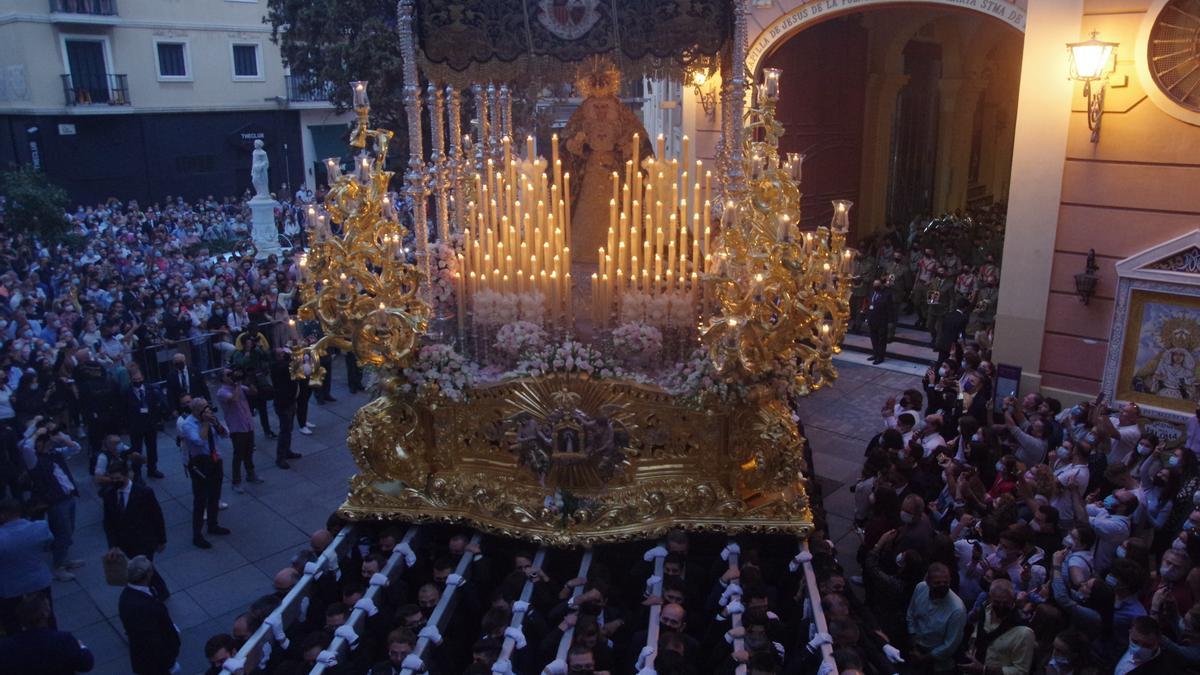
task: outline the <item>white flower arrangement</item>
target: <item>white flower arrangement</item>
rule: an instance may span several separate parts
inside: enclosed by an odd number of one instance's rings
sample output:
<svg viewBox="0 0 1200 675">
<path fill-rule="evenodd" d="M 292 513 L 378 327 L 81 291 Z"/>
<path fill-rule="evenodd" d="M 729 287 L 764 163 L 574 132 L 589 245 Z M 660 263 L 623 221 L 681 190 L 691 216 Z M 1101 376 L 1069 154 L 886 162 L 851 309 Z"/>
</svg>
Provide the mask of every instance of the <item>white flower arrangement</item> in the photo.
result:
<svg viewBox="0 0 1200 675">
<path fill-rule="evenodd" d="M 633 360 L 646 360 L 655 358 L 663 349 L 663 338 L 662 333 L 659 329 L 641 322 L 626 323 L 613 330 L 612 335 L 613 345 L 618 353 L 626 355 Z"/>
<path fill-rule="evenodd" d="M 727 399 L 732 392 L 730 387 L 720 376 L 705 349 L 699 348 L 694 350 L 688 360 L 675 366 L 675 370 L 665 377 L 662 386 L 674 395 L 689 398 L 697 397 L 707 394 L 714 395 L 721 399 Z"/>
<path fill-rule="evenodd" d="M 546 333 L 538 324 L 523 320 L 519 320 L 502 326 L 497 333 L 494 346 L 497 351 L 511 359 L 518 359 L 540 351 L 545 347 L 547 339 Z"/>
<path fill-rule="evenodd" d="M 661 329 L 672 327 L 689 327 L 695 324 L 695 310 L 692 296 L 687 293 L 676 292 L 651 295 L 639 292 L 632 292 L 622 295 L 619 319 L 622 324 L 641 323 Z"/>
<path fill-rule="evenodd" d="M 550 347 L 521 359 L 514 371 L 506 373 L 506 377 L 538 376 L 552 372 L 565 373 L 581 373 L 598 378 L 611 378 L 622 374 L 621 370 L 611 363 L 598 351 L 583 343 L 569 339 L 559 345 Z"/>
<path fill-rule="evenodd" d="M 541 292 L 513 293 L 504 293 L 491 290 L 483 290 L 473 296 L 473 315 L 476 323 L 486 326 L 507 325 L 519 320 L 537 324 L 542 322 L 545 309 L 545 296 Z"/>
<path fill-rule="evenodd" d="M 455 277 L 457 261 L 454 247 L 450 244 L 438 242 L 430 245 L 430 254 L 432 258 L 432 275 L 431 284 L 433 299 L 438 308 L 447 308 L 455 305 Z"/>
<path fill-rule="evenodd" d="M 402 371 L 409 381 L 400 387 L 402 391 L 420 393 L 424 387 L 434 386 L 441 395 L 458 402 L 465 398 L 466 392 L 474 383 L 477 366 L 448 345 L 442 344 L 429 344 L 422 347 L 415 362 Z"/>
</svg>

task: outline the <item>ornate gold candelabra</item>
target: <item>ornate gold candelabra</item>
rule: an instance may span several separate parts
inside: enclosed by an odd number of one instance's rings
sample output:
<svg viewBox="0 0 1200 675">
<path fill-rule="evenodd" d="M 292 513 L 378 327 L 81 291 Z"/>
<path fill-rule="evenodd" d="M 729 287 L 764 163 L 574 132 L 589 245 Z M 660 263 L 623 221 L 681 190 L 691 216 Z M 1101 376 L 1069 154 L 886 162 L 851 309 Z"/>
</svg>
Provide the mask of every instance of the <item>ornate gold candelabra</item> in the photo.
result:
<svg viewBox="0 0 1200 675">
<path fill-rule="evenodd" d="M 305 217 L 311 240 L 309 252 L 299 259 L 300 289 L 306 300 L 299 310 L 301 320 L 317 320 L 324 335 L 313 346 L 298 348 L 292 363 L 293 378 L 303 378 L 303 363 L 316 363 L 329 348 L 352 350 L 361 362 L 382 369 L 385 391 L 395 387 L 394 375 L 410 360 L 416 349 L 419 336 L 425 332 L 431 309 L 419 295 L 421 276 L 409 259 L 404 240 L 408 232 L 401 222 L 388 189 L 393 173 L 384 170 L 392 131 L 368 128 L 369 108 L 365 81 L 352 83 L 358 125 L 351 137 L 352 146 L 360 149 L 352 170 L 343 174 L 338 160 L 326 160 L 331 187 L 322 207 L 310 206 Z M 319 368 L 308 377 L 319 382 L 324 377 Z"/>
<path fill-rule="evenodd" d="M 847 274 L 854 252 L 844 247 L 850 202 L 836 202 L 832 225 L 801 235 L 796 228 L 801 216 L 799 182 L 803 157 L 795 153 L 780 154 L 779 141 L 785 131 L 775 117 L 780 72 L 768 68 L 763 82 L 758 88 L 758 105 L 747 112 L 742 156 L 749 198 L 726 204 L 722 219 L 722 237 L 712 272 L 706 275 L 717 304 L 717 313 L 700 327 L 703 342 L 719 372 L 731 383 L 772 388 L 769 396 L 804 396 L 837 377 L 831 359 L 845 333 L 849 315 Z"/>
</svg>

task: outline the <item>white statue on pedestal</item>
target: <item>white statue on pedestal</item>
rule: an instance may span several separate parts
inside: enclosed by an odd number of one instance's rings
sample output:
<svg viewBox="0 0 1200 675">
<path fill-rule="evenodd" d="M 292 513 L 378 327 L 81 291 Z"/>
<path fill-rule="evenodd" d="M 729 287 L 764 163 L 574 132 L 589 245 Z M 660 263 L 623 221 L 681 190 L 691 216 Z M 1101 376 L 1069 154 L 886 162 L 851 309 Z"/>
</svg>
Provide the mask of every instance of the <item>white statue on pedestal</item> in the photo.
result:
<svg viewBox="0 0 1200 675">
<path fill-rule="evenodd" d="M 263 140 L 255 140 L 252 155 L 251 178 L 255 193 L 249 202 L 252 217 L 251 237 L 257 252 L 256 257 L 261 259 L 273 254 L 279 254 L 281 250 L 275 218 L 275 208 L 277 204 L 270 195 L 268 178 L 269 160 L 266 152 L 263 148 Z"/>
<path fill-rule="evenodd" d="M 255 193 L 255 197 L 270 198 L 268 174 L 269 166 L 269 159 L 267 154 L 263 147 L 263 141 L 257 138 L 254 142 L 254 149 L 252 153 L 251 178 Z"/>
</svg>

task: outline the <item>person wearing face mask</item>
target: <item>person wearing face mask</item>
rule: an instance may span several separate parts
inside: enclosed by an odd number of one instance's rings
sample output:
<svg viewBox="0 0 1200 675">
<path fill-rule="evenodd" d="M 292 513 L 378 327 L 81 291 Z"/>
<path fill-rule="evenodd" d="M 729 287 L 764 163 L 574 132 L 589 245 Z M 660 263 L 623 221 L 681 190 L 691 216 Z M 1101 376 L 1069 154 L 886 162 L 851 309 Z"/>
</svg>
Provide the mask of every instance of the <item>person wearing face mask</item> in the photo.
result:
<svg viewBox="0 0 1200 675">
<path fill-rule="evenodd" d="M 872 281 L 875 277 L 875 262 L 873 258 L 859 253 L 854 259 L 851 279 L 852 283 L 850 297 L 850 316 L 848 330 L 854 333 L 861 333 L 864 316 L 864 312 L 868 306 L 868 295 L 872 294 L 873 286 Z"/>
<path fill-rule="evenodd" d="M 1058 634 L 1053 643 L 1050 659 L 1043 667 L 1047 675 L 1073 675 L 1092 672 L 1089 643 L 1086 635 L 1077 629 L 1069 629 Z"/>
<path fill-rule="evenodd" d="M 872 283 L 869 294 L 863 300 L 866 306 L 866 315 L 872 348 L 872 355 L 871 362 L 877 364 L 882 363 L 885 359 L 890 319 L 894 312 L 894 303 L 890 289 L 885 286 L 881 280 L 877 279 Z"/>
<path fill-rule="evenodd" d="M 1153 675 L 1179 672 L 1168 663 L 1162 649 L 1162 636 L 1159 623 L 1151 617 L 1141 616 L 1133 622 L 1129 635 L 1129 646 L 1114 668 L 1114 675 Z"/>
<path fill-rule="evenodd" d="M 1119 410 L 1118 414 L 1110 417 L 1105 406 L 1094 406 L 1092 412 L 1092 423 L 1098 433 L 1111 439 L 1107 454 L 1107 460 L 1110 465 L 1125 462 L 1134 451 L 1142 433 L 1139 423 L 1140 409 L 1136 403 L 1125 403 Z"/>
<path fill-rule="evenodd" d="M 1118 489 L 1104 498 L 1102 504 L 1090 503 L 1084 506 L 1074 490 L 1070 491 L 1074 498 L 1075 513 L 1086 512 L 1089 523 L 1097 533 L 1097 543 L 1095 553 L 1095 566 L 1098 574 L 1106 571 L 1114 559 L 1117 546 L 1130 536 L 1132 528 L 1132 515 L 1138 506 L 1139 500 L 1135 493 L 1128 489 Z"/>
<path fill-rule="evenodd" d="M 1075 500 L 1082 501 L 1090 478 L 1089 464 L 1091 452 L 1083 445 L 1066 439 L 1055 451 L 1055 458 L 1052 465 L 1057 488 L 1049 503 L 1058 510 L 1060 522 L 1064 529 L 1069 529 L 1086 517 L 1084 513 L 1075 514 Z"/>
<path fill-rule="evenodd" d="M 908 606 L 906 615 L 908 632 L 912 640 L 912 647 L 905 661 L 913 668 L 929 667 L 934 673 L 953 672 L 954 666 L 953 657 L 961 641 L 966 620 L 966 612 L 963 602 L 950 588 L 950 571 L 945 565 L 935 562 L 930 565 L 923 581 L 916 586 Z"/>
<path fill-rule="evenodd" d="M 932 248 L 926 248 L 920 258 L 915 262 L 914 277 L 910 299 L 911 303 L 917 314 L 917 328 L 928 326 L 928 313 L 929 305 L 928 290 L 935 276 L 937 268 L 937 262 Z"/>
<path fill-rule="evenodd" d="M 1142 595 L 1141 600 L 1150 615 L 1161 618 L 1167 615 L 1173 617 L 1189 612 L 1195 604 L 1195 599 L 1186 579 L 1192 568 L 1191 563 L 1186 554 L 1181 551 L 1170 549 L 1163 553 L 1159 567 L 1157 581 Z"/>
<path fill-rule="evenodd" d="M 905 630 L 905 612 L 914 588 L 921 582 L 926 566 L 924 557 L 919 550 L 901 548 L 896 545 L 897 532 L 893 531 L 884 535 L 866 555 L 863 570 L 863 578 L 867 599 L 875 611 L 880 623 L 880 628 L 886 635 L 903 635 Z"/>
<path fill-rule="evenodd" d="M 966 661 L 959 664 L 960 672 L 972 675 L 989 675 L 1005 673 L 1028 673 L 1032 665 L 1036 642 L 1034 632 L 1022 623 L 1020 615 L 1016 610 L 1016 598 L 1012 583 L 1006 579 L 996 579 L 990 584 L 986 602 L 980 604 L 968 617 L 969 637 Z"/>
<path fill-rule="evenodd" d="M 966 298 L 958 298 L 954 310 L 943 316 L 940 321 L 940 326 L 934 338 L 934 348 L 938 353 L 938 361 L 945 361 L 949 356 L 950 349 L 957 341 L 966 339 L 966 328 L 969 320 L 970 308 L 970 301 Z"/>
</svg>

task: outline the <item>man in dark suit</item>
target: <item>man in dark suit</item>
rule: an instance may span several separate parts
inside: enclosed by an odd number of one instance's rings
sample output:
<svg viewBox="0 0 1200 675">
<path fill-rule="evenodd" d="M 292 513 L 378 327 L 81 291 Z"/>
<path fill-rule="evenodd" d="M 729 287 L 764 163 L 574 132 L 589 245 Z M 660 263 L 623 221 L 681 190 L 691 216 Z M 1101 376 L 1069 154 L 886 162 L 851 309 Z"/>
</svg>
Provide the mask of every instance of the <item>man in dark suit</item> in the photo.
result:
<svg viewBox="0 0 1200 675">
<path fill-rule="evenodd" d="M 872 355 L 871 362 L 877 364 L 882 363 L 885 359 L 886 348 L 888 340 L 888 326 L 892 310 L 893 301 L 890 289 L 884 287 L 882 281 L 877 279 L 873 282 L 871 292 L 867 299 L 867 318 L 872 349 Z"/>
<path fill-rule="evenodd" d="M 950 351 L 956 342 L 964 337 L 969 318 L 970 302 L 964 298 L 958 300 L 956 309 L 942 318 L 941 327 L 934 345 L 938 352 L 938 363 L 945 361 L 948 357 Z"/>
<path fill-rule="evenodd" d="M 176 353 L 172 359 L 172 367 L 166 375 L 166 386 L 169 405 L 173 408 L 178 406 L 180 397 L 185 394 L 198 398 L 211 399 L 207 385 L 203 376 L 195 367 L 188 364 L 183 353 Z"/>
<path fill-rule="evenodd" d="M 284 469 L 291 468 L 287 460 L 300 458 L 301 454 L 292 450 L 291 446 L 298 394 L 298 383 L 292 379 L 290 369 L 290 353 L 286 348 L 275 349 L 269 372 L 273 390 L 274 407 L 278 420 L 278 430 L 276 456 L 276 465 Z"/>
<path fill-rule="evenodd" d="M 152 488 L 136 484 L 130 478 L 128 467 L 124 461 L 118 460 L 110 464 L 107 469 L 107 476 L 113 488 L 103 493 L 103 525 L 109 548 L 118 548 L 131 558 L 143 556 L 152 561 L 155 554 L 165 548 L 166 540 L 165 524 L 161 508 Z M 153 578 L 152 588 L 159 599 L 165 600 L 170 595 L 164 582 L 157 573 Z"/>
<path fill-rule="evenodd" d="M 153 564 L 144 556 L 138 556 L 130 560 L 128 568 L 128 584 L 123 590 L 119 599 L 119 613 L 128 641 L 132 673 L 139 675 L 166 675 L 176 669 L 180 646 L 180 637 L 164 603 L 153 595 L 150 586 L 155 575 Z"/>
<path fill-rule="evenodd" d="M 131 452 L 141 454 L 146 457 L 147 475 L 153 478 L 165 477 L 157 468 L 158 454 L 157 442 L 158 426 L 165 416 L 166 406 L 159 389 L 145 385 L 145 376 L 135 369 L 131 376 L 131 388 L 125 395 L 125 417 L 128 428 Z M 143 455 L 143 445 L 146 451 Z"/>
<path fill-rule="evenodd" d="M 94 657 L 90 650 L 70 633 L 50 628 L 52 613 L 48 596 L 40 592 L 25 596 L 16 612 L 23 630 L 0 640 L 0 663 L 5 672 L 65 675 L 92 671 L 94 664 Z"/>
</svg>

